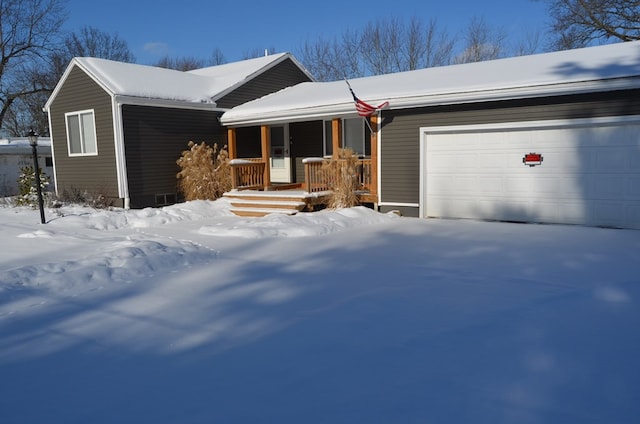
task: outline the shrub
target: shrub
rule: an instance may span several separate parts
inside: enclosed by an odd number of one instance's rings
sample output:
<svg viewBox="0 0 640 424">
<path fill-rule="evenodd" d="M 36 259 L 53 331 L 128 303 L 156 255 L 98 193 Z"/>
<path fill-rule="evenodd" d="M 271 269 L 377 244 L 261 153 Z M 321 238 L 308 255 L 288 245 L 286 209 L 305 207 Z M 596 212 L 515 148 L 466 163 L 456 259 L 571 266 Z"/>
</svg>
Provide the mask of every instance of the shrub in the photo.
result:
<svg viewBox="0 0 640 424">
<path fill-rule="evenodd" d="M 20 169 L 21 172 L 17 181 L 18 182 L 19 194 L 16 199 L 16 204 L 20 206 L 30 206 L 34 208 L 38 206 L 38 201 L 37 190 L 35 182 L 35 172 L 33 166 L 25 166 Z M 44 196 L 49 184 L 49 178 L 40 168 L 40 187 Z"/>
<path fill-rule="evenodd" d="M 329 183 L 329 187 L 332 193 L 329 199 L 328 208 L 346 208 L 355 206 L 359 204 L 357 193 L 359 187 L 358 158 L 356 154 L 350 149 L 340 149 L 335 156 L 323 165 L 322 172 Z"/>
<path fill-rule="evenodd" d="M 90 191 L 86 189 L 81 189 L 74 187 L 65 187 L 56 197 L 54 206 L 60 206 L 60 204 L 76 204 L 88 206 L 98 209 L 106 209 L 113 206 L 113 198 L 106 195 L 100 190 Z"/>
<path fill-rule="evenodd" d="M 214 200 L 220 197 L 232 188 L 231 179 L 231 171 L 229 163 L 229 157 L 226 146 L 220 149 L 216 143 L 212 147 L 204 143 L 197 144 L 190 140 L 188 144 L 189 150 L 183 151 L 177 163 L 181 170 L 177 173 L 178 189 L 183 196 L 185 200 Z"/>
</svg>

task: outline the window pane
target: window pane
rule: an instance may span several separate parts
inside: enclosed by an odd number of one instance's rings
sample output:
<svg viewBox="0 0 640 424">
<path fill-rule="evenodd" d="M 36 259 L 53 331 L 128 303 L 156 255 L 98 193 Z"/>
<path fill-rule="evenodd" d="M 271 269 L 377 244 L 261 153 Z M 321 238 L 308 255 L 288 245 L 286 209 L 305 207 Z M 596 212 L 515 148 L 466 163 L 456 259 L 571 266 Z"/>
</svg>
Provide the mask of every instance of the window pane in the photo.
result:
<svg viewBox="0 0 640 424">
<path fill-rule="evenodd" d="M 95 154 L 97 151 L 97 147 L 95 137 L 93 113 L 86 113 L 81 115 L 82 122 L 83 138 L 85 148 L 83 153 Z"/>
<path fill-rule="evenodd" d="M 329 156 L 333 154 L 332 130 L 332 121 L 328 120 L 330 121 L 324 121 L 325 130 L 324 133 L 325 137 L 324 138 L 325 155 Z"/>
<path fill-rule="evenodd" d="M 356 118 L 352 119 L 345 119 L 343 124 L 344 126 L 344 147 L 352 150 L 358 154 L 364 154 L 364 124 L 362 118 Z"/>
<path fill-rule="evenodd" d="M 79 118 L 77 115 L 71 115 L 67 117 L 67 130 L 68 134 L 69 150 L 71 154 L 80 154 L 84 152 L 82 152 L 80 131 Z"/>
</svg>

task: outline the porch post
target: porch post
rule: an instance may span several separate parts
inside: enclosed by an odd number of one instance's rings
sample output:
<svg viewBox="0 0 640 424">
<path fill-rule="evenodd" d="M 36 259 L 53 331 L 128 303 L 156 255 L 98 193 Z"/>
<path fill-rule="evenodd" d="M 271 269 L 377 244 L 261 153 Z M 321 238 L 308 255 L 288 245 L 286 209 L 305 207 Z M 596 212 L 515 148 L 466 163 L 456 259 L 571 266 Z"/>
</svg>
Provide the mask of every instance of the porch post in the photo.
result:
<svg viewBox="0 0 640 424">
<path fill-rule="evenodd" d="M 371 115 L 371 127 L 373 130 L 371 133 L 370 141 L 371 163 L 371 184 L 370 193 L 377 198 L 378 180 L 378 130 L 379 116 L 377 112 L 376 114 Z"/>
<path fill-rule="evenodd" d="M 227 135 L 227 145 L 228 149 L 229 159 L 236 159 L 237 157 L 237 146 L 236 144 L 237 140 L 236 133 L 236 129 L 234 128 L 228 128 Z"/>
<path fill-rule="evenodd" d="M 264 171 L 264 189 L 266 190 L 271 185 L 270 178 L 270 157 L 271 153 L 270 130 L 270 126 L 266 125 L 261 125 L 261 144 L 262 160 L 265 164 Z"/>
<path fill-rule="evenodd" d="M 337 157 L 339 149 L 342 147 L 342 139 L 341 141 L 342 133 L 342 120 L 339 118 L 334 118 L 332 121 L 332 145 L 333 157 Z"/>
</svg>

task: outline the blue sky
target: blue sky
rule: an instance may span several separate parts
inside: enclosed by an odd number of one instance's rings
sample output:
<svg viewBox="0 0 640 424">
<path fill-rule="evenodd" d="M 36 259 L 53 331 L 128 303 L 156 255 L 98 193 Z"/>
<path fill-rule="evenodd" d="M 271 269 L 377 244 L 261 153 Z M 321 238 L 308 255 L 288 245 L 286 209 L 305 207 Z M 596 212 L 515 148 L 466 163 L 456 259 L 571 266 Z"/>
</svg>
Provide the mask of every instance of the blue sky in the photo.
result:
<svg viewBox="0 0 640 424">
<path fill-rule="evenodd" d="M 516 39 L 525 30 L 544 29 L 547 22 L 545 3 L 541 1 L 523 0 L 480 1 L 474 0 L 433 1 L 425 0 L 387 0 L 347 1 L 325 0 L 321 2 L 290 1 L 204 0 L 185 0 L 169 3 L 156 0 L 113 0 L 106 2 L 89 2 L 85 0 L 68 0 L 69 13 L 66 29 L 71 31 L 89 25 L 110 33 L 116 33 L 127 42 L 140 64 L 152 64 L 165 54 L 174 57 L 191 56 L 208 58 L 215 48 L 221 49 L 227 61 L 241 60 L 247 52 L 272 48 L 277 52 L 295 52 L 308 40 L 337 35 L 348 29 L 362 29 L 368 22 L 391 16 L 404 19 L 416 16 L 426 23 L 435 17 L 439 26 L 453 34 L 465 27 L 473 16 L 482 16 L 492 26 L 501 27 Z"/>
</svg>

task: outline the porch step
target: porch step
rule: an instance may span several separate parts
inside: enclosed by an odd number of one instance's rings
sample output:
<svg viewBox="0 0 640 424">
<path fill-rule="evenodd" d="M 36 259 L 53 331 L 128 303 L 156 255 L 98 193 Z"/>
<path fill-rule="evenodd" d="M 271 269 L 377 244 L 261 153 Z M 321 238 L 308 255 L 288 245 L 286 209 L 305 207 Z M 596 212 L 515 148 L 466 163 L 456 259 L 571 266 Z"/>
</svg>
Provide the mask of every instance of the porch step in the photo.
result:
<svg viewBox="0 0 640 424">
<path fill-rule="evenodd" d="M 232 199 L 230 204 L 234 207 L 243 208 L 258 208 L 281 209 L 289 209 L 299 211 L 303 210 L 306 206 L 305 202 L 297 201 L 262 200 L 240 199 Z"/>
<path fill-rule="evenodd" d="M 279 214 L 293 215 L 303 210 L 306 205 L 304 202 L 290 201 L 255 200 L 239 199 L 230 201 L 232 206 L 231 211 L 235 214 L 241 216 L 264 216 L 268 214 L 278 213 Z"/>
<path fill-rule="evenodd" d="M 232 212 L 240 216 L 263 216 L 269 214 L 275 213 L 292 215 L 322 203 L 328 193 L 318 193 L 310 194 L 300 190 L 265 191 L 245 190 L 241 191 L 233 191 L 225 193 L 223 196 L 230 200 Z"/>
<path fill-rule="evenodd" d="M 282 214 L 292 215 L 304 210 L 307 204 L 303 197 L 289 194 L 279 194 L 277 195 L 273 192 L 256 192 L 243 191 L 239 192 L 230 192 L 224 194 L 230 201 L 232 207 L 230 211 L 239 216 L 252 216 L 257 217 L 275 213 Z"/>
<path fill-rule="evenodd" d="M 271 214 L 294 215 L 300 211 L 292 209 L 274 208 L 261 208 L 253 207 L 245 208 L 239 207 L 235 207 L 230 210 L 236 215 L 246 217 L 260 217 L 265 216 Z"/>
</svg>

